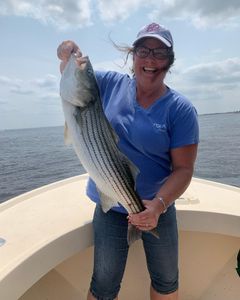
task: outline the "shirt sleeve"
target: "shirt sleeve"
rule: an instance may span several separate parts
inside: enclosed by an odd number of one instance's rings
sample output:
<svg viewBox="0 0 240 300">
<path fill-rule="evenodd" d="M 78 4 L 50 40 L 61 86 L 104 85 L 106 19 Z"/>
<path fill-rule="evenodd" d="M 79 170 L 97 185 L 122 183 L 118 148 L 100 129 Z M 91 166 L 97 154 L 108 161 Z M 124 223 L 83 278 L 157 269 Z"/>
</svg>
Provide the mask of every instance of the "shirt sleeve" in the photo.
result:
<svg viewBox="0 0 240 300">
<path fill-rule="evenodd" d="M 186 103 L 182 103 L 175 109 L 170 118 L 171 119 L 170 134 L 171 139 L 170 146 L 171 149 L 199 143 L 199 130 L 198 117 L 197 112 L 194 106 L 191 103 L 187 102 Z"/>
</svg>

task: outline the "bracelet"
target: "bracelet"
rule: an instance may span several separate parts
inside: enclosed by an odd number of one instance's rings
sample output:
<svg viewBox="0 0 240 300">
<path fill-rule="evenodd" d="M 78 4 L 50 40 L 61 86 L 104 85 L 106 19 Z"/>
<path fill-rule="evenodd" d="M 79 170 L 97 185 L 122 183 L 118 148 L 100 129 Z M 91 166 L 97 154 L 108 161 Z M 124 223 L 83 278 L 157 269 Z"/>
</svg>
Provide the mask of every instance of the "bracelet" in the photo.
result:
<svg viewBox="0 0 240 300">
<path fill-rule="evenodd" d="M 168 208 L 165 203 L 163 197 L 159 196 L 160 197 L 155 197 L 155 199 L 159 200 L 162 204 L 164 208 L 163 213 L 167 213 L 166 212 Z"/>
</svg>

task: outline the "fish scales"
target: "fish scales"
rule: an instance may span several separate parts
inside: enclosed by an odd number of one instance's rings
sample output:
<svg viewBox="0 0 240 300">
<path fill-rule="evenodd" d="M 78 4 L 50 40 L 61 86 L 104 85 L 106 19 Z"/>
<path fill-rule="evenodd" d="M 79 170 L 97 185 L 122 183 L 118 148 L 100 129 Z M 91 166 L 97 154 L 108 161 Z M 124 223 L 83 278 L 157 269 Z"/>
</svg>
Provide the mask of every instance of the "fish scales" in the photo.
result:
<svg viewBox="0 0 240 300">
<path fill-rule="evenodd" d="M 116 156 L 114 152 L 114 148 L 110 146 L 112 145 L 111 141 L 106 135 L 107 131 L 103 129 L 105 121 L 99 118 L 98 117 L 97 111 L 95 109 L 94 114 L 94 116 L 97 123 L 95 127 L 95 139 L 99 138 L 99 146 L 98 150 L 100 154 L 101 152 L 103 157 L 104 168 L 106 168 L 107 176 L 106 181 L 110 182 L 110 183 L 113 187 L 117 195 L 120 195 L 121 198 L 125 197 L 123 196 L 124 192 L 126 192 L 121 184 L 120 177 L 119 169 L 116 169 L 116 161 L 113 159 L 117 157 Z"/>
<path fill-rule="evenodd" d="M 105 118 L 100 118 L 98 112 L 101 108 L 96 109 L 94 106 L 100 105 L 97 101 L 93 106 L 93 108 L 89 108 L 89 116 L 87 117 L 85 116 L 82 122 L 86 121 L 86 129 L 82 131 L 86 134 L 85 139 L 85 143 L 88 144 L 88 148 L 91 158 L 95 164 L 96 169 L 98 169 L 99 173 L 102 174 L 105 181 L 108 186 L 110 181 L 111 184 L 119 198 L 126 202 L 129 208 L 130 212 L 135 213 L 140 211 L 142 207 L 136 202 L 135 196 L 134 191 L 132 191 L 132 186 L 129 186 L 129 182 L 134 183 L 130 175 L 130 170 L 126 174 L 126 168 L 123 167 L 122 160 L 119 160 L 119 151 L 111 136 L 109 137 L 108 125 Z M 128 199 L 134 199 L 135 201 L 129 202 L 128 203 Z"/>
<path fill-rule="evenodd" d="M 131 212 L 135 213 L 141 211 L 144 207 L 138 204 L 140 204 L 140 200 L 136 196 L 136 194 L 132 188 L 135 184 L 133 178 L 132 178 L 130 170 L 126 164 L 124 167 L 124 160 L 122 160 L 120 155 L 119 154 L 119 150 L 116 146 L 114 140 L 107 136 L 105 140 L 102 145 L 106 144 L 109 148 L 106 152 L 110 153 L 110 161 L 111 161 L 116 164 L 112 167 L 118 171 L 118 180 L 121 184 L 121 188 L 120 192 L 124 190 L 125 194 L 123 192 L 122 195 L 123 197 L 129 206 L 131 211 Z M 102 126 L 108 126 L 107 122 L 101 122 Z M 102 132 L 111 132 L 105 128 Z M 129 200 L 133 199 L 135 201 L 128 202 L 128 198 Z M 104 138 L 105 134 L 100 133 Z M 99 128 L 101 127 L 96 127 Z M 108 142 L 111 141 L 110 143 Z"/>
<path fill-rule="evenodd" d="M 83 142 L 86 146 L 86 151 L 89 156 L 89 160 L 94 164 L 95 173 L 101 174 L 101 180 L 104 180 L 104 185 L 107 186 L 109 185 L 109 178 L 114 177 L 114 173 L 111 173 L 111 169 L 109 165 L 105 163 L 103 155 L 106 155 L 106 151 L 100 147 L 100 137 L 101 133 L 97 133 L 97 123 L 96 125 L 97 118 L 94 117 L 95 109 L 89 106 L 89 108 L 86 114 L 79 114 L 77 118 L 78 122 L 81 117 L 81 124 L 83 135 Z M 115 184 L 111 186 L 115 189 L 116 185 Z M 99 182 L 100 177 L 97 181 Z M 103 191 L 105 191 L 105 187 Z"/>
<path fill-rule="evenodd" d="M 96 123 L 98 119 L 98 118 L 94 117 L 95 111 L 94 109 L 90 109 L 89 112 L 89 117 L 85 118 L 86 126 L 86 130 L 83 130 L 85 134 L 84 137 L 85 142 L 88 146 L 88 149 L 91 159 L 95 165 L 95 167 L 99 174 L 101 174 L 106 186 L 110 185 L 109 184 L 109 180 L 114 178 L 116 174 L 112 171 L 114 171 L 111 166 L 111 162 L 107 156 L 108 155 L 109 156 L 110 153 L 102 147 L 106 145 L 102 142 L 102 146 L 100 143 L 103 136 L 103 132 L 96 132 L 99 128 Z M 114 184 L 112 182 L 112 187 L 116 193 L 117 195 L 116 187 L 117 189 L 117 184 L 115 181 Z M 106 159 L 110 162 L 107 165 L 106 163 Z"/>
<path fill-rule="evenodd" d="M 109 130 L 106 129 L 107 123 L 105 122 L 100 122 L 100 119 L 98 119 L 99 123 L 96 128 L 98 129 L 96 130 L 103 129 L 99 133 L 102 138 L 102 146 L 107 148 L 106 149 L 105 153 L 106 153 L 110 154 L 106 161 L 112 162 L 112 165 L 110 162 L 110 167 L 112 167 L 114 174 L 117 179 L 117 182 L 122 186 L 119 190 L 120 194 L 130 208 L 132 212 L 137 212 L 140 210 L 132 210 L 131 207 L 132 206 L 134 207 L 135 202 L 128 202 L 128 199 L 132 200 L 134 195 L 130 192 L 132 191 L 129 187 L 128 181 L 130 172 L 129 171 L 126 175 L 126 168 L 123 168 L 123 162 L 119 160 L 120 156 L 118 154 L 118 150 L 115 143 L 113 143 L 114 140 L 106 134 L 104 133 L 109 133 Z"/>
</svg>

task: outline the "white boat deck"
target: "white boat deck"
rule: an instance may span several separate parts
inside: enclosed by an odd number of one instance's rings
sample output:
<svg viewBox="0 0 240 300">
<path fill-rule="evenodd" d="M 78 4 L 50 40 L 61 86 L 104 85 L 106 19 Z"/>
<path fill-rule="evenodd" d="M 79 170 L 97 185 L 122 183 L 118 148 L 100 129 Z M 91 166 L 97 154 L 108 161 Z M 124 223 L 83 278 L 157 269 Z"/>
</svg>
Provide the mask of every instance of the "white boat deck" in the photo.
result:
<svg viewBox="0 0 240 300">
<path fill-rule="evenodd" d="M 44 275 L 57 265 L 78 252 L 91 246 L 93 242 L 91 224 L 94 205 L 85 195 L 85 186 L 88 176 L 84 174 L 43 187 L 10 200 L 0 205 L 0 237 L 7 242 L 0 247 L 0 298 L 6 300 L 16 300 L 30 287 Z M 240 238 L 240 189 L 238 188 L 194 178 L 188 190 L 177 202 L 179 229 L 186 231 L 194 231 L 220 234 Z"/>
</svg>

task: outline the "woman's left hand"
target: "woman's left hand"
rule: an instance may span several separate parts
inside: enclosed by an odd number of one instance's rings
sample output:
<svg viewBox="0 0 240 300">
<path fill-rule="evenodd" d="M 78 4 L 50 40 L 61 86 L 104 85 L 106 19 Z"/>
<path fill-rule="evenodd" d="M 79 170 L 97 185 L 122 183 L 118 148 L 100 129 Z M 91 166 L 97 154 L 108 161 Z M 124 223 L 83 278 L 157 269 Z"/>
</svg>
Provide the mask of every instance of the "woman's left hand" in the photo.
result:
<svg viewBox="0 0 240 300">
<path fill-rule="evenodd" d="M 128 219 L 129 223 L 130 223 L 135 226 L 139 229 L 143 231 L 148 231 L 156 227 L 158 223 L 158 220 L 162 212 L 162 206 L 160 202 L 156 199 L 152 200 L 143 200 L 143 203 L 146 209 L 143 211 L 139 213 L 135 214 L 129 214 Z"/>
</svg>

